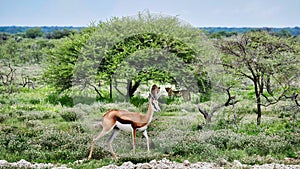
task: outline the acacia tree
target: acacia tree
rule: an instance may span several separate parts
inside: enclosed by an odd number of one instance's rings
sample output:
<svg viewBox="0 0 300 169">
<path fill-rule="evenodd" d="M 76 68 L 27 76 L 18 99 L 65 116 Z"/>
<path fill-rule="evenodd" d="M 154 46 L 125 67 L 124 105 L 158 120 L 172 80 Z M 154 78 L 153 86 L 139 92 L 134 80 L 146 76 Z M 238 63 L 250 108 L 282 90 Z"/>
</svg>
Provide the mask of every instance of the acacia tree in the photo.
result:
<svg viewBox="0 0 300 169">
<path fill-rule="evenodd" d="M 134 17 L 113 18 L 107 22 L 98 24 L 97 29 L 87 42 L 76 64 L 73 82 L 86 86 L 90 85 L 94 87 L 105 86 L 102 84 L 109 85 L 111 90 L 113 81 L 117 73 L 126 74 L 127 92 L 127 96 L 131 97 L 140 83 L 150 79 L 160 81 L 169 82 L 175 75 L 165 74 L 166 70 L 162 70 L 160 65 L 164 64 L 167 67 L 171 67 L 177 64 L 171 59 L 170 60 L 174 62 L 160 62 L 160 60 L 154 59 L 153 62 L 144 62 L 153 54 L 150 49 L 154 49 L 157 53 L 161 52 L 165 58 L 177 58 L 186 65 L 181 64 L 182 68 L 186 68 L 192 70 L 189 76 L 180 75 L 180 80 L 175 80 L 181 84 L 187 84 L 190 79 L 194 78 L 195 68 L 198 68 L 193 64 L 200 64 L 205 59 L 209 60 L 206 40 L 201 31 L 181 22 L 175 17 L 155 16 L 148 13 L 141 13 Z M 148 51 L 148 52 L 138 55 L 138 51 Z M 158 77 L 162 75 L 163 79 Z M 198 88 L 195 84 L 194 88 Z"/>
<path fill-rule="evenodd" d="M 299 45 L 296 41 L 292 41 L 289 39 L 277 37 L 262 31 L 258 31 L 256 32 L 251 32 L 219 41 L 216 45 L 222 53 L 222 64 L 230 74 L 245 78 L 250 80 L 254 88 L 257 111 L 257 125 L 260 125 L 262 112 L 261 107 L 264 106 L 268 106 L 276 103 L 285 98 L 285 97 L 290 91 L 290 85 L 296 82 L 297 78 L 299 75 Z"/>
<path fill-rule="evenodd" d="M 47 66 L 45 67 L 43 77 L 59 91 L 63 91 L 68 89 L 72 87 L 72 79 L 75 65 L 80 54 L 82 48 L 85 44 L 94 30 L 93 26 L 83 29 L 80 33 L 72 35 L 64 39 L 61 39 L 55 43 L 55 47 L 50 49 L 47 53 L 48 56 L 46 60 Z"/>
</svg>

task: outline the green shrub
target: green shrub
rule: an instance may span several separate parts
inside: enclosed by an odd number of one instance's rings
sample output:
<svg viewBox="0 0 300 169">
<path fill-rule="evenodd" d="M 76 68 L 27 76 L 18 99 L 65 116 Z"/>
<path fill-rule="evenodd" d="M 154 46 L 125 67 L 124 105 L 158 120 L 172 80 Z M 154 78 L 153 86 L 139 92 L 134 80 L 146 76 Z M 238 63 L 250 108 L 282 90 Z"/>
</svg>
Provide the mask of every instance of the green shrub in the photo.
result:
<svg viewBox="0 0 300 169">
<path fill-rule="evenodd" d="M 40 104 L 40 100 L 38 99 L 32 99 L 28 101 L 30 102 L 28 103 L 35 104 Z"/>
<path fill-rule="evenodd" d="M 82 116 L 82 114 L 78 109 L 72 108 L 67 108 L 69 109 L 62 110 L 60 114 L 61 117 L 66 121 L 75 121 L 79 120 Z"/>
<path fill-rule="evenodd" d="M 254 155 L 255 154 L 263 156 L 270 155 L 289 154 L 287 153 L 294 152 L 293 147 L 291 143 L 283 139 L 282 137 L 274 135 L 275 136 L 269 136 L 262 134 L 261 135 L 255 136 L 249 136 L 248 141 L 249 139 L 249 142 L 245 147 L 246 152 L 250 155 Z"/>
<path fill-rule="evenodd" d="M 130 103 L 137 107 L 139 107 L 145 103 L 149 102 L 148 101 L 148 99 L 147 98 L 137 97 L 133 97 L 130 99 Z"/>
<path fill-rule="evenodd" d="M 87 157 L 89 151 L 90 141 L 92 140 L 92 136 L 84 133 L 80 133 L 76 130 L 70 130 L 66 132 L 57 130 L 47 127 L 47 128 L 40 126 L 33 128 L 20 128 L 16 129 L 12 127 L 1 128 L 0 133 L 0 143 L 1 151 L 0 158 L 5 158 L 20 160 L 19 157 L 29 161 L 35 161 L 60 162 L 74 161 L 80 159 Z M 109 154 L 105 152 L 98 147 L 95 149 L 98 149 L 94 155 L 102 158 Z"/>
<path fill-rule="evenodd" d="M 287 156 L 288 154 L 293 155 L 294 150 L 291 141 L 287 140 L 283 137 L 276 135 L 269 136 L 262 133 L 258 135 L 252 135 L 238 134 L 233 132 L 229 130 L 220 130 L 215 132 L 215 134 L 211 135 L 206 141 L 211 144 L 215 146 L 223 151 L 236 150 L 241 150 L 245 151 L 248 155 L 258 155 L 262 156 L 273 155 L 278 155 L 282 154 Z"/>
<path fill-rule="evenodd" d="M 226 159 L 227 160 L 231 162 L 233 162 L 235 160 L 240 160 L 245 158 L 249 156 L 248 155 L 245 150 L 239 149 L 231 149 L 233 150 L 225 151 L 225 155 Z"/>
<path fill-rule="evenodd" d="M 166 107 L 164 109 L 165 112 L 176 112 L 180 111 L 180 106 L 177 104 L 170 104 L 166 105 Z"/>
<path fill-rule="evenodd" d="M 256 126 L 258 125 L 254 122 L 249 123 L 245 124 L 239 126 L 239 130 L 238 128 L 237 133 L 243 133 L 247 135 L 258 135 L 260 133 L 264 131 L 264 129 L 260 126 Z"/>
<path fill-rule="evenodd" d="M 16 118 L 20 121 L 38 120 L 41 120 L 53 118 L 56 116 L 51 112 L 47 111 L 36 111 L 24 112 L 20 111 L 23 112 Z M 20 112 L 19 110 L 18 112 Z"/>
<path fill-rule="evenodd" d="M 60 96 L 60 95 L 56 93 L 51 93 L 53 94 L 48 95 L 45 100 L 45 102 L 47 102 L 51 104 L 56 105 L 61 104 L 62 106 L 73 107 L 74 105 L 73 98 L 67 95 Z"/>
<path fill-rule="evenodd" d="M 234 133 L 229 130 L 219 130 L 215 132 L 216 133 L 212 135 L 208 138 L 207 142 L 211 144 L 216 146 L 218 148 L 224 150 L 232 148 L 238 148 L 240 147 L 236 147 L 231 144 L 233 140 L 240 138 L 240 136 L 239 135 Z"/>
<path fill-rule="evenodd" d="M 5 120 L 9 118 L 10 117 L 6 114 L 0 114 L 0 123 L 4 122 Z"/>
<path fill-rule="evenodd" d="M 187 141 L 183 141 L 179 143 L 173 148 L 174 155 L 177 156 L 188 157 L 197 156 L 195 157 L 199 160 L 211 161 L 215 160 L 218 156 L 218 151 L 216 147 L 214 145 L 205 143 L 206 142 L 199 142 Z"/>
<path fill-rule="evenodd" d="M 59 95 L 55 93 L 56 94 L 51 93 L 53 94 L 49 94 L 45 99 L 45 102 L 47 102 L 54 105 L 60 104 L 59 103 L 58 99 Z"/>
<path fill-rule="evenodd" d="M 7 98 L 1 97 L 0 98 L 0 104 L 7 104 Z M 0 90 L 1 92 L 1 87 Z"/>
<path fill-rule="evenodd" d="M 63 96 L 59 98 L 58 97 L 58 101 L 62 106 L 73 107 L 74 105 L 73 98 L 69 96 L 65 95 Z"/>
</svg>

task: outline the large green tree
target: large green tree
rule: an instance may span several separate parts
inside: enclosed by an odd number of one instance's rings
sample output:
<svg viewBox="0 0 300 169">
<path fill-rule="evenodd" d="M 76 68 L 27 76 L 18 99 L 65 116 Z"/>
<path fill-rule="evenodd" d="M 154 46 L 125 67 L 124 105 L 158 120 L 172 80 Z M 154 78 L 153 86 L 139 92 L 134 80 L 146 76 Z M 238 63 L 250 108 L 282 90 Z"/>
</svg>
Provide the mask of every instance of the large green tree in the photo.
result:
<svg viewBox="0 0 300 169">
<path fill-rule="evenodd" d="M 47 82 L 51 84 L 59 91 L 63 91 L 72 88 L 72 80 L 74 72 L 74 68 L 82 49 L 86 43 L 90 36 L 94 30 L 93 26 L 90 27 L 82 30 L 80 33 L 72 35 L 68 37 L 61 39 L 55 43 L 56 46 L 49 51 L 48 50 L 48 55 L 45 69 L 43 75 Z"/>
<path fill-rule="evenodd" d="M 43 33 L 41 28 L 39 27 L 34 27 L 32 28 L 31 28 L 27 30 L 26 29 L 25 36 L 25 37 L 34 39 L 35 38 L 44 36 L 43 35 Z"/>
<path fill-rule="evenodd" d="M 212 56 L 209 56 L 208 44 L 204 35 L 199 29 L 195 29 L 191 26 L 182 22 L 177 17 L 169 17 L 158 15 L 151 15 L 147 13 L 141 13 L 134 17 L 113 18 L 105 23 L 100 23 L 94 33 L 87 42 L 75 67 L 75 75 L 74 82 L 92 85 L 94 87 L 101 81 L 112 86 L 114 77 L 119 76 L 119 72 L 126 74 L 127 92 L 127 96 L 131 97 L 139 84 L 148 80 L 167 82 L 174 82 L 185 88 L 198 88 L 196 81 L 198 80 L 194 75 L 200 72 L 195 69 L 200 67 L 201 63 L 209 60 L 213 60 Z M 163 65 L 170 68 L 180 64 L 182 72 L 170 73 L 171 69 L 163 69 Z M 190 71 L 189 75 L 180 73 Z M 195 85 L 188 86 L 193 80 Z"/>
<path fill-rule="evenodd" d="M 257 125 L 261 124 L 262 106 L 267 106 L 274 104 L 288 96 L 292 88 L 290 86 L 294 83 L 298 83 L 297 79 L 299 76 L 299 65 L 300 61 L 299 52 L 299 42 L 292 39 L 288 39 L 286 38 L 273 36 L 266 32 L 261 31 L 247 33 L 237 36 L 218 41 L 217 46 L 223 54 L 222 57 L 222 63 L 226 70 L 234 76 L 245 78 L 251 81 L 255 92 L 255 99 L 257 110 Z"/>
</svg>

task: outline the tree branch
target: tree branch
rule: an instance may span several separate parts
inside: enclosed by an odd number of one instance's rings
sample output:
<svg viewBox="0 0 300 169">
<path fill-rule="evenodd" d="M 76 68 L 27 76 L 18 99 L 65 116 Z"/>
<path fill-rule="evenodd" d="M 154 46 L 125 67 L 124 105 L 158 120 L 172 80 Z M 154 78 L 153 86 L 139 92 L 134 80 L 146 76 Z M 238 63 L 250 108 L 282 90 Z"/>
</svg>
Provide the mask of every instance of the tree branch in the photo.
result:
<svg viewBox="0 0 300 169">
<path fill-rule="evenodd" d="M 103 98 L 102 94 L 100 92 L 95 85 L 94 85 L 90 83 L 86 83 L 89 85 L 94 88 L 94 89 L 96 92 L 100 97 L 101 98 Z"/>
<path fill-rule="evenodd" d="M 200 105 L 197 105 L 197 107 L 200 113 L 203 114 L 204 118 L 207 119 L 208 115 L 207 111 L 203 110 Z"/>
</svg>

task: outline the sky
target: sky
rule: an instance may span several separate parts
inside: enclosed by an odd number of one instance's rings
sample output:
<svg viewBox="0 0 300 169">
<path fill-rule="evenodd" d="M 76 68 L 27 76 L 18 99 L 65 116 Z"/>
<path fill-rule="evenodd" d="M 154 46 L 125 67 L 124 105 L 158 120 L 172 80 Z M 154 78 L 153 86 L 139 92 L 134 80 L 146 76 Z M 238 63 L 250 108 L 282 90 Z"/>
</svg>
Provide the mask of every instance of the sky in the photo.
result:
<svg viewBox="0 0 300 169">
<path fill-rule="evenodd" d="M 113 17 L 131 16 L 135 15 L 139 12 L 148 11 L 152 13 L 174 16 L 189 23 L 194 26 L 201 27 L 291 27 L 300 26 L 300 0 L 0 0 L 0 26 L 87 26 L 92 23 L 96 23 L 108 20 Z"/>
</svg>

